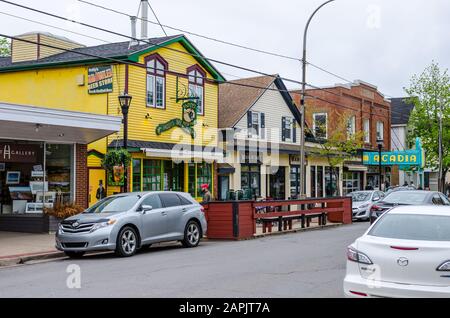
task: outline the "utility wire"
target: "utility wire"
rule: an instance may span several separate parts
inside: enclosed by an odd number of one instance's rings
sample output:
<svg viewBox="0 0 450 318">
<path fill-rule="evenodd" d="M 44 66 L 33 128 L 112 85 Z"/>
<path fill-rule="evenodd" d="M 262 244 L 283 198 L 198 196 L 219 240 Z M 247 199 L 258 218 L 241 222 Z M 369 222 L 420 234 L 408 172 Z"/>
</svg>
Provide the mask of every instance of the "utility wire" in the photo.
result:
<svg viewBox="0 0 450 318">
<path fill-rule="evenodd" d="M 99 27 L 88 24 L 83 22 L 71 19 L 51 13 L 30 7 L 20 4 L 14 3 L 10 1 L 4 0 L 0 0 L 0 2 L 6 3 L 15 6 L 59 19 L 73 23 L 78 24 L 82 26 L 94 29 L 130 39 L 135 41 L 142 42 L 152 45 L 159 48 L 168 50 L 195 57 L 230 67 L 266 76 L 275 77 L 274 75 L 259 71 L 249 68 L 240 66 L 226 62 L 206 57 L 202 55 L 191 53 L 162 45 L 151 41 L 150 39 L 140 39 L 129 36 L 125 34 Z M 302 82 L 295 80 L 287 78 L 281 77 L 282 80 L 298 84 L 302 84 Z"/>
<path fill-rule="evenodd" d="M 168 35 L 165 30 L 158 17 L 156 13 L 153 9 L 150 3 L 150 1 L 147 2 L 147 3 L 153 14 L 162 30 L 165 35 L 165 36 L 169 36 Z"/>
</svg>

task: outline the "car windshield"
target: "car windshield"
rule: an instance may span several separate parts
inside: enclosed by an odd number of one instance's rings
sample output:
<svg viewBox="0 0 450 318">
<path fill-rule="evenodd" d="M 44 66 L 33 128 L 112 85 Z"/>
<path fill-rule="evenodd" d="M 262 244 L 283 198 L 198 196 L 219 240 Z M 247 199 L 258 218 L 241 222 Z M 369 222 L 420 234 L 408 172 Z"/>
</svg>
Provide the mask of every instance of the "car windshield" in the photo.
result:
<svg viewBox="0 0 450 318">
<path fill-rule="evenodd" d="M 353 202 L 361 202 L 368 201 L 370 198 L 371 192 L 352 192 L 351 195 Z"/>
<path fill-rule="evenodd" d="M 388 213 L 379 220 L 373 227 L 368 234 L 372 236 L 397 239 L 415 240 L 434 241 L 450 241 L 450 216 L 423 215 L 405 214 L 392 214 Z"/>
<path fill-rule="evenodd" d="M 403 191 L 394 191 L 386 196 L 383 200 L 383 202 L 387 203 L 398 204 L 408 204 L 412 205 L 416 204 L 420 204 L 424 203 L 425 199 L 428 194 L 427 192 L 423 192 Z"/>
<path fill-rule="evenodd" d="M 128 195 L 126 196 L 114 196 L 103 199 L 91 207 L 87 209 L 84 213 L 112 213 L 123 212 L 128 210 L 132 208 L 137 202 L 141 197 L 137 195 Z"/>
</svg>

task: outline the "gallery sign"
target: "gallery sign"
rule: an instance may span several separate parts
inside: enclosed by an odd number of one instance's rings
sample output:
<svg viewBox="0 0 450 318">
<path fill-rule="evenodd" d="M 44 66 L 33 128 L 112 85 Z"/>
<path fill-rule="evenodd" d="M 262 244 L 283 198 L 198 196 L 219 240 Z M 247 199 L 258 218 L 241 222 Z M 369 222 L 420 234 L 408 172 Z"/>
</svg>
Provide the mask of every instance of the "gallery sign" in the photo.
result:
<svg viewBox="0 0 450 318">
<path fill-rule="evenodd" d="M 108 66 L 102 66 L 90 67 L 88 70 L 88 90 L 89 94 L 95 94 L 108 93 L 113 91 L 113 75 L 112 66 L 110 65 Z"/>
<path fill-rule="evenodd" d="M 0 144 L 0 162 L 4 162 L 27 163 L 35 163 L 37 160 L 38 146 L 34 145 L 14 144 Z"/>
<path fill-rule="evenodd" d="M 416 166 L 422 168 L 425 166 L 425 156 L 424 151 L 421 146 L 420 138 L 416 138 L 416 148 L 409 150 L 401 151 L 381 152 L 381 158 L 378 152 L 363 152 L 363 165 L 379 165 L 381 160 L 381 165 L 388 165 L 411 166 Z"/>
</svg>

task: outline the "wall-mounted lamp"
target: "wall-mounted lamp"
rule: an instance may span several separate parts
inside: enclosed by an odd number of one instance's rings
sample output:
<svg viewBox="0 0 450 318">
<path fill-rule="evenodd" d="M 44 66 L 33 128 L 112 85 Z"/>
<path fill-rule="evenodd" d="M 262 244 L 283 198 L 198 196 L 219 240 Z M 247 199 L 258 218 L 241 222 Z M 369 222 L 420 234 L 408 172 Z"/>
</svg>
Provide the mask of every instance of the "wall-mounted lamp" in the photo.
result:
<svg viewBox="0 0 450 318">
<path fill-rule="evenodd" d="M 152 118 L 148 112 L 145 117 L 145 119 L 152 119 Z"/>
<path fill-rule="evenodd" d="M 38 133 L 39 131 L 39 129 L 43 126 L 40 124 L 36 124 L 35 127 L 35 132 Z"/>
</svg>

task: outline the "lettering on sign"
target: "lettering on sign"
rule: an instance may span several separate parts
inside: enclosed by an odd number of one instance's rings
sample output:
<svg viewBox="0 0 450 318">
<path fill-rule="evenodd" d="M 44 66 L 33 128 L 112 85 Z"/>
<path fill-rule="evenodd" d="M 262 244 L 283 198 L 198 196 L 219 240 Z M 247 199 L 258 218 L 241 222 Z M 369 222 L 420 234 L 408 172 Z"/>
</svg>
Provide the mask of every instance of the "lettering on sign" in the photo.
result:
<svg viewBox="0 0 450 318">
<path fill-rule="evenodd" d="M 88 70 L 88 90 L 89 94 L 98 94 L 112 92 L 113 90 L 113 75 L 112 66 L 110 65 L 108 66 L 104 66 L 90 67 Z"/>
<path fill-rule="evenodd" d="M 30 163 L 35 163 L 37 160 L 38 146 L 34 145 L 8 144 L 0 144 L 0 162 L 7 162 Z"/>
</svg>

